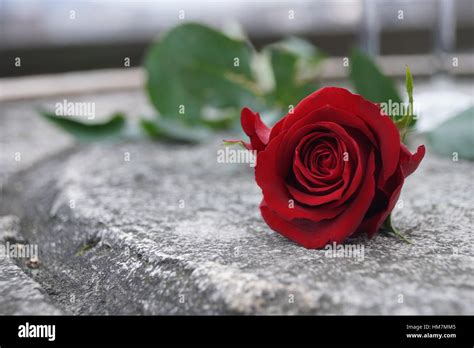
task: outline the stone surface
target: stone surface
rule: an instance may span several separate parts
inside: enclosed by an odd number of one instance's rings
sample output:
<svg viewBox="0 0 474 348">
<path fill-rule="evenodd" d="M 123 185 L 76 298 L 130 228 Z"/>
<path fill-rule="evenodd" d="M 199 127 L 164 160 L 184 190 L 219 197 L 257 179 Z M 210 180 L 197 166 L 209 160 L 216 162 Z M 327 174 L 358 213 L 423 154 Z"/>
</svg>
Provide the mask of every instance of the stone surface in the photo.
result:
<svg viewBox="0 0 474 348">
<path fill-rule="evenodd" d="M 74 143 L 71 136 L 44 121 L 36 110 L 44 110 L 55 111 L 55 103 L 63 103 L 64 99 L 70 102 L 83 102 L 94 103 L 97 120 L 116 112 L 123 112 L 134 119 L 140 115 L 153 115 L 153 111 L 146 101 L 146 97 L 140 91 L 132 90 L 123 92 L 70 95 L 60 95 L 53 97 L 40 99 L 3 101 L 0 110 L 0 184 L 5 181 L 7 177 L 25 169 L 49 156 L 71 147 Z M 54 84 L 54 80 L 50 80 L 48 84 Z"/>
<path fill-rule="evenodd" d="M 55 306 L 40 284 L 28 277 L 17 263 L 20 262 L 25 262 L 25 259 L 19 259 L 11 257 L 0 257 L 0 313 L 4 315 L 52 315 L 63 314 L 64 312 Z M 4 216 L 0 218 L 0 242 L 4 245 L 15 245 L 25 245 L 19 232 L 19 219 L 14 216 Z M 3 252 L 2 256 L 6 256 Z"/>
<path fill-rule="evenodd" d="M 258 208 L 260 193 L 254 182 L 251 169 L 245 165 L 218 164 L 216 159 L 217 140 L 197 147 L 144 143 L 86 146 L 64 156 L 60 155 L 15 178 L 22 188 L 21 192 L 7 191 L 9 207 L 22 218 L 22 230 L 25 238 L 39 244 L 42 267 L 34 277 L 61 307 L 74 313 L 88 314 L 147 313 L 280 313 L 439 314 L 472 313 L 473 276 L 472 225 L 472 163 L 453 162 L 428 156 L 417 174 L 409 179 L 402 196 L 403 206 L 395 211 L 395 222 L 415 243 L 410 245 L 389 237 L 379 236 L 370 241 L 360 238 L 349 242 L 364 244 L 364 258 L 327 258 L 324 250 L 306 250 L 271 231 L 260 218 Z M 128 152 L 131 161 L 123 161 Z"/>
<path fill-rule="evenodd" d="M 36 132 L 26 132 L 22 136 L 9 134 L 2 148 L 4 181 L 0 215 L 14 214 L 20 218 L 21 238 L 39 245 L 41 266 L 33 271 L 23 264 L 18 264 L 34 284 L 39 284 L 55 305 L 44 312 L 58 308 L 65 313 L 84 314 L 228 314 L 236 313 L 345 314 L 474 314 L 473 242 L 472 227 L 473 163 L 464 161 L 455 162 L 428 154 L 418 171 L 408 179 L 394 215 L 395 224 L 415 243 L 410 245 L 392 237 L 380 235 L 369 241 L 360 236 L 347 242 L 364 246 L 364 258 L 329 258 L 323 250 L 307 250 L 271 231 L 261 219 L 258 208 L 261 196 L 253 177 L 253 170 L 244 164 L 221 164 L 216 161 L 221 136 L 197 146 L 142 142 L 72 146 L 71 139 L 35 118 Z M 135 113 L 143 107 L 143 95 L 131 93 L 126 99 L 120 93 L 103 97 L 104 110 L 118 107 Z M 20 132 L 21 124 L 14 116 L 19 114 L 16 103 L 8 108 L 1 125 Z M 16 169 L 10 157 L 20 145 L 25 153 L 37 153 Z M 24 120 L 32 120 L 37 116 L 25 105 Z M 8 301 L 0 300 L 0 313 L 9 313 Z M 11 289 L 1 293 L 3 298 L 10 297 Z"/>
</svg>

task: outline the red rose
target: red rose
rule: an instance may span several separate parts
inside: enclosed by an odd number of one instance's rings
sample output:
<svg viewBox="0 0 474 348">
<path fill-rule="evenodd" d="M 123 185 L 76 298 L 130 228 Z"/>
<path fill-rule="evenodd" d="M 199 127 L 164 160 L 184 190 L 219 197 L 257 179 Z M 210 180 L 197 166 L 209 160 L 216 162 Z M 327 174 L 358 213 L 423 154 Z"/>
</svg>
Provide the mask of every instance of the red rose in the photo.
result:
<svg viewBox="0 0 474 348">
<path fill-rule="evenodd" d="M 413 156 L 401 142 L 397 128 L 390 118 L 383 114 L 379 106 L 342 88 L 328 87 L 319 90 L 302 100 L 293 111 L 282 118 L 271 130 L 262 122 L 259 115 L 246 108 L 242 109 L 241 120 L 243 129 L 250 138 L 250 143 L 243 143 L 246 148 L 257 151 L 256 180 L 264 193 L 260 207 L 263 218 L 272 229 L 307 248 L 320 248 L 331 242 L 340 243 L 356 232 L 366 232 L 370 239 L 378 230 L 396 204 L 405 178 L 417 168 L 425 153 L 425 147 L 421 145 Z"/>
</svg>

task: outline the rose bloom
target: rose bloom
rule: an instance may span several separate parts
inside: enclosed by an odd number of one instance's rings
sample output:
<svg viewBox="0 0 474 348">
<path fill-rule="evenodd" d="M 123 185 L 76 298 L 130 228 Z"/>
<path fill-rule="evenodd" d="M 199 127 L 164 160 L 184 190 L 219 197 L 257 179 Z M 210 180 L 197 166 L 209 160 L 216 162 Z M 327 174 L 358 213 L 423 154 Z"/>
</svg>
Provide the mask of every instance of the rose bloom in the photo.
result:
<svg viewBox="0 0 474 348">
<path fill-rule="evenodd" d="M 375 235 L 396 204 L 405 179 L 417 168 L 425 153 L 423 144 L 414 155 L 402 144 L 397 127 L 390 118 L 382 112 L 379 106 L 342 88 L 329 87 L 318 90 L 301 101 L 292 112 L 286 115 L 270 129 L 261 120 L 259 115 L 246 108 L 242 110 L 241 121 L 244 132 L 250 137 L 250 143 L 242 142 L 247 149 L 257 151 L 257 164 L 255 170 L 256 181 L 262 190 L 263 198 L 260 207 L 263 218 L 273 230 L 307 248 L 322 248 L 328 243 L 341 243 L 354 233 L 367 233 L 369 238 Z"/>
</svg>

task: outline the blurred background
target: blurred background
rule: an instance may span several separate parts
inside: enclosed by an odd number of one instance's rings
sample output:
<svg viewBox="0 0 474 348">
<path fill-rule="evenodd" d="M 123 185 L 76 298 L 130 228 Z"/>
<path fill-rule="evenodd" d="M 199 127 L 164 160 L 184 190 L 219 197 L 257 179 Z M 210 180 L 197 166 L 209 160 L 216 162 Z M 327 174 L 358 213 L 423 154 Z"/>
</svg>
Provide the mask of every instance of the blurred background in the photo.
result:
<svg viewBox="0 0 474 348">
<path fill-rule="evenodd" d="M 310 0 L 288 1 L 284 0 L 176 1 L 38 0 L 0 0 L 0 49 L 2 86 L 0 90 L 0 100 L 51 95 L 57 93 L 93 92 L 102 90 L 142 87 L 146 78 L 141 67 L 146 51 L 152 41 L 174 26 L 191 21 L 210 25 L 233 35 L 246 35 L 257 49 L 288 36 L 297 36 L 310 41 L 327 55 L 322 73 L 324 84 L 344 84 L 348 71 L 341 63 L 342 59 L 349 56 L 352 48 L 358 47 L 376 58 L 383 71 L 397 80 L 401 88 L 404 81 L 405 65 L 409 64 L 415 78 L 416 100 L 426 113 L 433 113 L 433 117 L 421 119 L 417 127 L 422 131 L 433 127 L 451 115 L 473 104 L 474 50 L 474 0 Z M 10 83 L 13 77 L 101 69 L 114 70 L 93 79 L 82 75 L 68 75 L 53 81 L 39 79 Z M 21 56 L 21 67 L 14 65 L 17 58 Z M 130 64 L 124 66 L 125 57 Z"/>
<path fill-rule="evenodd" d="M 1 0 L 0 16 L 1 44 L 0 52 L 4 62 L 10 62 L 19 55 L 28 63 L 21 69 L 14 69 L 11 64 L 1 64 L 0 76 L 9 76 L 78 70 L 121 67 L 124 56 L 130 57 L 131 66 L 140 65 L 147 46 L 155 36 L 184 21 L 196 21 L 225 29 L 239 24 L 257 47 L 290 35 L 305 37 L 331 56 L 346 56 L 354 45 L 359 45 L 372 55 L 426 55 L 435 56 L 446 53 L 470 54 L 469 59 L 473 60 L 474 44 L 474 0 L 328 0 L 270 1 L 266 0 L 198 1 L 143 1 L 27 0 Z M 414 74 L 431 74 L 446 68 L 441 62 L 412 67 Z M 474 74 L 473 63 L 452 72 L 461 75 Z M 293 10 L 293 20 L 284 20 L 291 16 Z"/>
</svg>

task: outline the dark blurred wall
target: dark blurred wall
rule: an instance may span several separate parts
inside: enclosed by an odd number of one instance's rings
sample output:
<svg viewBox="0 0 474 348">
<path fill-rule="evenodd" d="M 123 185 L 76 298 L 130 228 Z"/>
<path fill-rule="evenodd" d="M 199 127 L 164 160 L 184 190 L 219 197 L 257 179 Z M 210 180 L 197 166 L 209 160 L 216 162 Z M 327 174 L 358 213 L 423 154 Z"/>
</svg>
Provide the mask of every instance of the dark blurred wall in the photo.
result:
<svg viewBox="0 0 474 348">
<path fill-rule="evenodd" d="M 428 54 L 436 50 L 436 33 L 440 28 L 443 6 L 452 6 L 455 36 L 453 52 L 474 52 L 474 0 L 425 0 L 403 1 L 376 0 L 368 1 L 359 0 L 273 1 L 175 1 L 139 2 L 129 1 L 115 3 L 107 1 L 100 2 L 47 0 L 40 1 L 26 0 L 1 0 L 0 11 L 1 44 L 0 49 L 0 76 L 10 76 L 94 69 L 123 67 L 124 57 L 129 57 L 132 66 L 140 65 L 147 47 L 154 37 L 175 25 L 183 22 L 178 15 L 184 10 L 186 21 L 198 21 L 222 28 L 233 22 L 239 23 L 257 48 L 290 35 L 295 35 L 306 38 L 331 56 L 347 56 L 351 48 L 372 37 L 373 31 L 377 29 L 378 52 L 383 55 L 412 54 Z M 375 23 L 366 17 L 367 7 L 375 11 Z M 21 69 L 14 67 L 15 57 L 21 57 L 22 63 Z M 287 13 L 294 10 L 294 19 L 290 20 Z M 364 29 L 371 33 L 364 39 Z M 403 20 L 398 17 L 401 10 L 403 14 Z"/>
</svg>

